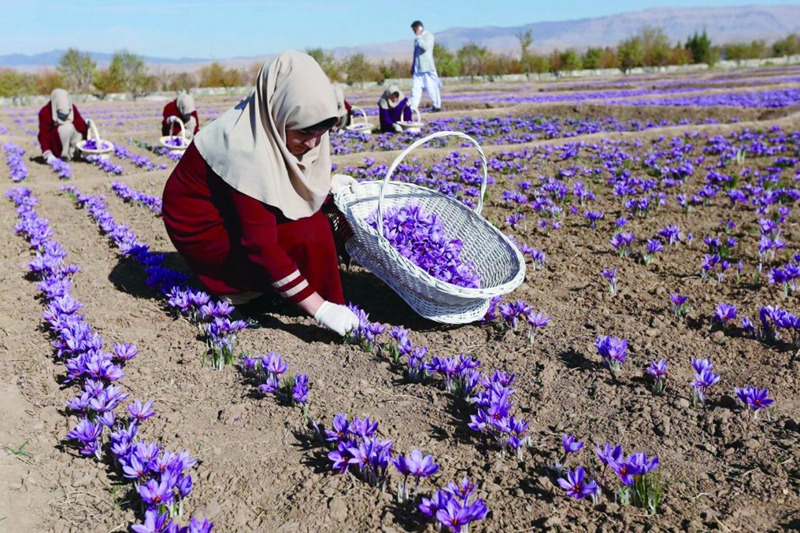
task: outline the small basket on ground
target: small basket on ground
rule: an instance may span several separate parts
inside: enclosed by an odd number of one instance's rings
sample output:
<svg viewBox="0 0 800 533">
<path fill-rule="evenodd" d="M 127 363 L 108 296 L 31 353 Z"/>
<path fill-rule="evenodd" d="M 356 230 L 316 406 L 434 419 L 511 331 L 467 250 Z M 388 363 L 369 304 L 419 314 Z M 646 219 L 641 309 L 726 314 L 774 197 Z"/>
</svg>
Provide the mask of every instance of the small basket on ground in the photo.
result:
<svg viewBox="0 0 800 533">
<path fill-rule="evenodd" d="M 109 141 L 101 139 L 98 132 L 94 121 L 88 120 L 88 126 L 87 139 L 79 141 L 76 146 L 79 151 L 85 156 L 96 156 L 106 160 L 114 148 L 114 144 Z"/>
<path fill-rule="evenodd" d="M 345 128 L 348 131 L 355 133 L 362 133 L 367 135 L 371 134 L 371 133 L 375 126 L 369 122 L 366 114 L 364 110 L 358 107 L 353 106 L 353 115 L 354 119 L 352 124 L 351 124 Z M 355 112 L 359 110 L 363 118 L 363 122 L 355 122 Z"/>
<path fill-rule="evenodd" d="M 433 321 L 450 324 L 468 323 L 481 319 L 489 308 L 491 298 L 509 293 L 521 284 L 525 275 L 525 260 L 515 245 L 501 232 L 480 215 L 487 183 L 487 160 L 476 140 L 460 132 L 443 131 L 432 134 L 416 141 L 403 151 L 393 162 L 382 181 L 365 182 L 339 191 L 333 198 L 352 228 L 354 234 L 346 243 L 346 250 L 356 262 L 368 269 L 401 296 L 418 314 Z M 400 254 L 383 235 L 383 211 L 390 207 L 400 207 L 409 204 L 417 205 L 441 218 L 447 238 L 462 240 L 461 260 L 472 262 L 475 271 L 481 278 L 481 288 L 466 288 L 439 280 Z M 480 194 L 474 211 L 457 200 L 425 187 L 390 180 L 395 169 L 412 150 L 431 140 L 449 136 L 454 136 L 468 141 L 477 149 L 483 166 Z M 377 232 L 365 220 L 377 210 Z"/>
<path fill-rule="evenodd" d="M 419 110 L 411 107 L 412 113 L 416 113 L 416 121 L 399 121 L 396 123 L 400 125 L 404 132 L 411 133 L 415 133 L 420 132 L 422 128 L 425 124 L 421 120 L 421 118 Z"/>
<path fill-rule="evenodd" d="M 183 154 L 190 144 L 190 140 L 186 136 L 185 126 L 182 120 L 178 117 L 174 117 L 174 122 L 178 123 L 180 127 L 180 135 L 173 136 L 171 135 L 160 137 L 159 141 L 161 145 L 169 149 L 171 153 L 175 153 L 181 155 Z"/>
</svg>

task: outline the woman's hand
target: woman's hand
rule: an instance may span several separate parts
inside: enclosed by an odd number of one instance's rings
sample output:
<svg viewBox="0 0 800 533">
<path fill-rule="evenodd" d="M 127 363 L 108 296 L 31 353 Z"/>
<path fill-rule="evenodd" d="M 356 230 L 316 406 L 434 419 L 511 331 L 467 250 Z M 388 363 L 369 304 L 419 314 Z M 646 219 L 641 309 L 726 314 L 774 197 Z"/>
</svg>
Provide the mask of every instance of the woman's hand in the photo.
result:
<svg viewBox="0 0 800 533">
<path fill-rule="evenodd" d="M 348 175 L 340 174 L 336 174 L 332 176 L 331 185 L 331 192 L 335 194 L 347 187 L 355 187 L 358 185 L 358 181 L 354 178 Z"/>
<path fill-rule="evenodd" d="M 318 323 L 342 336 L 359 326 L 359 320 L 355 313 L 345 306 L 324 301 L 317 311 L 314 316 Z"/>
</svg>

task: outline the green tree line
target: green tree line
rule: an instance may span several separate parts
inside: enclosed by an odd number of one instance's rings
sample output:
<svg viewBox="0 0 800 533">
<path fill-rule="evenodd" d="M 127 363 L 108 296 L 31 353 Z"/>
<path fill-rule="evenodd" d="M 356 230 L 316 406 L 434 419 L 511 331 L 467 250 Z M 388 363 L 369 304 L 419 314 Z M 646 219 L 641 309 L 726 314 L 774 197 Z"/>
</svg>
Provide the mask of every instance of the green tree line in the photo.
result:
<svg viewBox="0 0 800 533">
<path fill-rule="evenodd" d="M 547 54 L 532 53 L 534 37 L 530 31 L 518 33 L 519 54 L 497 54 L 473 42 L 452 50 L 442 45 L 435 46 L 434 55 L 439 75 L 443 77 L 497 75 L 531 73 L 557 73 L 585 69 L 619 69 L 626 72 L 634 68 L 705 63 L 713 66 L 719 60 L 763 59 L 800 54 L 800 34 L 793 33 L 769 45 L 763 40 L 714 45 L 705 31 L 695 33 L 682 42 L 671 43 L 661 28 L 645 27 L 638 34 L 624 40 L 615 47 L 590 47 L 582 51 L 572 49 L 556 50 Z M 107 93 L 127 92 L 135 97 L 157 90 L 172 91 L 197 87 L 231 87 L 253 85 L 260 66 L 257 62 L 245 68 L 226 67 L 217 61 L 194 72 L 174 72 L 163 68 L 157 71 L 148 68 L 143 58 L 127 50 L 115 52 L 108 67 L 99 69 L 90 54 L 71 48 L 64 53 L 55 69 L 45 69 L 35 73 L 24 73 L 8 68 L 0 68 L 0 97 L 48 94 L 56 87 L 64 87 L 75 93 L 90 93 L 101 97 Z M 340 60 L 319 48 L 307 50 L 318 62 L 332 81 L 349 82 L 382 81 L 386 79 L 409 77 L 410 60 L 370 61 L 362 54 L 355 54 Z"/>
</svg>

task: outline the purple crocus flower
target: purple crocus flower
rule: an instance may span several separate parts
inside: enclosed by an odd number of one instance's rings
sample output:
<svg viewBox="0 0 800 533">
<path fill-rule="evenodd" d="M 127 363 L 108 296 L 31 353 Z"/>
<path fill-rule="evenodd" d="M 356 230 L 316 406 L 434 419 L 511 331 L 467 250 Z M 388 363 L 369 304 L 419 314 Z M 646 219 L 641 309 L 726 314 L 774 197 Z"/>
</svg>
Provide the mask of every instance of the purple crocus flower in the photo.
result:
<svg viewBox="0 0 800 533">
<path fill-rule="evenodd" d="M 182 529 L 177 533 L 211 533 L 214 526 L 214 523 L 205 518 L 201 521 L 193 517 L 190 521 L 188 526 Z M 166 533 L 171 533 L 167 531 Z"/>
<path fill-rule="evenodd" d="M 599 443 L 596 446 L 596 453 L 601 462 L 605 465 L 608 465 L 610 461 L 614 461 L 618 462 L 621 461 L 623 456 L 622 451 L 622 447 L 619 445 L 613 447 L 607 442 L 601 447 Z"/>
<path fill-rule="evenodd" d="M 628 460 L 628 464 L 632 465 L 639 471 L 639 475 L 645 475 L 660 465 L 658 457 L 652 457 L 649 461 L 645 452 L 634 453 Z"/>
<path fill-rule="evenodd" d="M 348 470 L 350 464 L 353 457 L 352 453 L 349 450 L 351 446 L 351 443 L 344 441 L 340 441 L 337 446 L 336 450 L 329 452 L 327 456 L 332 463 L 332 469 L 340 473 L 343 473 Z"/>
<path fill-rule="evenodd" d="M 672 306 L 672 309 L 676 316 L 680 316 L 685 315 L 688 310 L 688 303 L 687 305 L 688 298 L 687 296 L 683 296 L 677 293 L 670 293 L 670 298 Z"/>
<path fill-rule="evenodd" d="M 700 373 L 708 369 L 710 370 L 713 366 L 712 362 L 708 358 L 701 359 L 697 359 L 693 357 L 691 359 L 691 364 L 696 373 Z"/>
<path fill-rule="evenodd" d="M 565 434 L 562 437 L 562 445 L 564 449 L 564 454 L 565 456 L 570 453 L 575 453 L 582 449 L 584 445 L 584 443 L 576 440 L 576 439 L 573 435 Z"/>
<path fill-rule="evenodd" d="M 259 390 L 265 395 L 274 394 L 280 389 L 280 384 L 278 378 L 273 376 L 269 376 L 264 383 L 259 386 Z"/>
<path fill-rule="evenodd" d="M 408 458 L 402 455 L 398 456 L 393 462 L 398 471 L 405 476 L 428 477 L 436 473 L 439 469 L 439 465 L 434 464 L 433 455 L 423 456 L 419 450 L 414 448 Z"/>
<path fill-rule="evenodd" d="M 574 472 L 568 469 L 566 473 L 566 479 L 560 478 L 558 480 L 559 485 L 566 491 L 568 496 L 578 499 L 582 499 L 597 492 L 598 488 L 596 482 L 589 480 L 585 480 L 585 473 L 583 467 L 579 466 L 575 468 Z"/>
<path fill-rule="evenodd" d="M 136 480 L 143 478 L 147 474 L 149 470 L 147 462 L 143 462 L 136 454 L 132 454 L 127 464 L 123 464 L 123 476 L 126 478 Z"/>
<path fill-rule="evenodd" d="M 604 214 L 602 212 L 594 211 L 587 211 L 584 216 L 589 222 L 592 229 L 595 229 L 597 221 L 603 218 Z"/>
<path fill-rule="evenodd" d="M 704 369 L 695 375 L 695 379 L 692 384 L 694 391 L 694 397 L 704 405 L 708 390 L 712 386 L 718 383 L 720 379 L 720 376 L 712 371 L 710 367 Z"/>
<path fill-rule="evenodd" d="M 128 404 L 128 410 L 132 418 L 140 422 L 152 417 L 155 416 L 155 411 L 152 409 L 153 401 L 146 401 L 143 405 L 140 400 L 134 400 L 133 404 Z"/>
<path fill-rule="evenodd" d="M 473 510 L 468 506 L 463 506 L 457 501 L 453 499 L 446 502 L 445 507 L 436 511 L 436 519 L 443 525 L 455 533 L 461 533 L 464 527 L 467 527 L 472 521 Z"/>
<path fill-rule="evenodd" d="M 442 509 L 455 497 L 451 494 L 442 490 L 437 490 L 432 496 L 431 498 L 427 498 L 423 497 L 418 507 L 421 512 L 427 516 L 431 517 L 435 517 L 439 509 Z"/>
<path fill-rule="evenodd" d="M 169 518 L 169 513 L 159 513 L 154 509 L 148 509 L 145 513 L 145 519 L 143 524 L 134 524 L 130 526 L 132 531 L 135 533 L 160 533 L 169 531 L 172 524 Z"/>
<path fill-rule="evenodd" d="M 180 476 L 176 484 L 179 492 L 180 498 L 185 499 L 192 491 L 192 477 L 188 475 Z"/>
<path fill-rule="evenodd" d="M 546 316 L 540 312 L 532 312 L 527 315 L 527 319 L 529 327 L 529 339 L 532 344 L 535 339 L 536 333 L 538 329 L 546 326 L 551 322 L 551 318 Z"/>
<path fill-rule="evenodd" d="M 681 239 L 681 232 L 678 226 L 674 225 L 669 225 L 665 227 L 665 228 L 658 232 L 658 234 L 666 239 L 669 245 L 673 245 L 679 243 Z"/>
<path fill-rule="evenodd" d="M 332 429 L 326 429 L 325 432 L 327 436 L 326 441 L 337 443 L 346 440 L 349 434 L 349 423 L 345 413 L 340 413 L 335 416 L 332 425 Z"/>
<path fill-rule="evenodd" d="M 633 485 L 634 481 L 634 476 L 642 474 L 642 467 L 638 462 L 634 462 L 630 459 L 626 460 L 622 459 L 618 460 L 609 457 L 608 465 L 619 477 L 623 484 L 629 486 Z"/>
<path fill-rule="evenodd" d="M 601 336 L 596 339 L 595 344 L 599 354 L 603 358 L 604 362 L 614 376 L 619 370 L 621 364 L 625 362 L 627 355 L 627 348 L 628 344 L 626 339 L 610 336 Z"/>
<path fill-rule="evenodd" d="M 286 372 L 287 368 L 287 364 L 281 360 L 281 356 L 273 351 L 270 351 L 268 354 L 262 355 L 261 359 L 262 363 L 262 368 L 276 378 Z"/>
<path fill-rule="evenodd" d="M 604 269 L 602 273 L 602 277 L 608 280 L 609 286 L 609 291 L 612 296 L 616 295 L 618 291 L 616 276 L 617 270 L 616 268 L 611 268 L 609 269 Z"/>
<path fill-rule="evenodd" d="M 114 346 L 114 353 L 117 359 L 118 360 L 124 362 L 130 361 L 132 359 L 138 354 L 138 350 L 136 346 L 128 344 L 120 343 L 116 343 Z"/>
<path fill-rule="evenodd" d="M 645 265 L 650 265 L 653 261 L 656 254 L 664 250 L 662 243 L 657 239 L 651 239 L 647 241 L 646 251 L 643 256 L 643 261 Z"/>
<path fill-rule="evenodd" d="M 717 305 L 714 317 L 714 319 L 718 322 L 724 327 L 731 321 L 737 319 L 737 311 L 734 305 L 723 303 Z"/>
<path fill-rule="evenodd" d="M 172 488 L 168 483 L 168 479 L 162 479 L 160 483 L 153 479 L 144 484 L 139 486 L 138 491 L 143 503 L 150 508 L 157 508 L 163 504 L 169 503 L 173 497 L 173 492 Z"/>
<path fill-rule="evenodd" d="M 367 417 L 362 420 L 358 417 L 354 417 L 350 425 L 350 433 L 364 439 L 368 438 L 374 434 L 378 427 L 378 421 L 373 422 Z"/>
<path fill-rule="evenodd" d="M 666 359 L 662 359 L 657 362 L 654 359 L 646 370 L 650 374 L 655 378 L 654 393 L 657 394 L 661 394 L 665 388 L 667 375 L 668 375 L 668 365 Z"/>
<path fill-rule="evenodd" d="M 295 402 L 302 404 L 306 404 L 308 400 L 308 376 L 303 374 L 298 374 L 295 379 L 295 383 L 292 389 L 292 397 Z"/>
<path fill-rule="evenodd" d="M 760 410 L 768 407 L 774 403 L 774 400 L 768 397 L 769 393 L 769 389 L 761 389 L 754 387 L 747 386 L 741 389 L 737 388 L 733 389 L 737 397 L 742 404 L 754 410 L 756 413 Z"/>
</svg>

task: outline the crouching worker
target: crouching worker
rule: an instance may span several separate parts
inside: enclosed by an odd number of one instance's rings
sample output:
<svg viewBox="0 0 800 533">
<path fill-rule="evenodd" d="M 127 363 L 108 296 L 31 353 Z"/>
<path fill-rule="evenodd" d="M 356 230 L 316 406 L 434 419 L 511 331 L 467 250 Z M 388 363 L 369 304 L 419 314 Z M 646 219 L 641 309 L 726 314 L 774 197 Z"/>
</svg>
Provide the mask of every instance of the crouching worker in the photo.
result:
<svg viewBox="0 0 800 533">
<path fill-rule="evenodd" d="M 342 335 L 359 324 L 357 316 L 345 306 L 331 224 L 321 209 L 331 191 L 357 183 L 351 176 L 331 175 L 329 131 L 340 119 L 335 92 L 320 66 L 307 54 L 287 50 L 266 63 L 258 74 L 255 90 L 249 97 L 200 130 L 167 181 L 163 195 L 163 217 L 170 240 L 209 292 L 238 306 L 270 292 L 294 303 L 324 326 Z"/>
<path fill-rule="evenodd" d="M 408 100 L 396 85 L 390 85 L 384 92 L 378 102 L 381 133 L 392 132 L 402 133 L 403 129 L 398 122 L 411 122 L 412 118 Z"/>
<path fill-rule="evenodd" d="M 176 99 L 170 102 L 164 107 L 162 123 L 162 136 L 173 136 L 180 135 L 180 127 L 175 119 L 180 119 L 183 123 L 187 139 L 191 140 L 199 131 L 199 118 L 194 101 L 193 96 L 185 92 L 181 92 Z"/>
<path fill-rule="evenodd" d="M 65 161 L 70 161 L 74 156 L 78 142 L 87 138 L 87 125 L 77 108 L 72 103 L 69 93 L 63 89 L 54 89 L 51 94 L 51 100 L 39 112 L 39 128 L 38 139 L 44 159 L 48 164 L 53 162 L 57 157 Z"/>
</svg>

